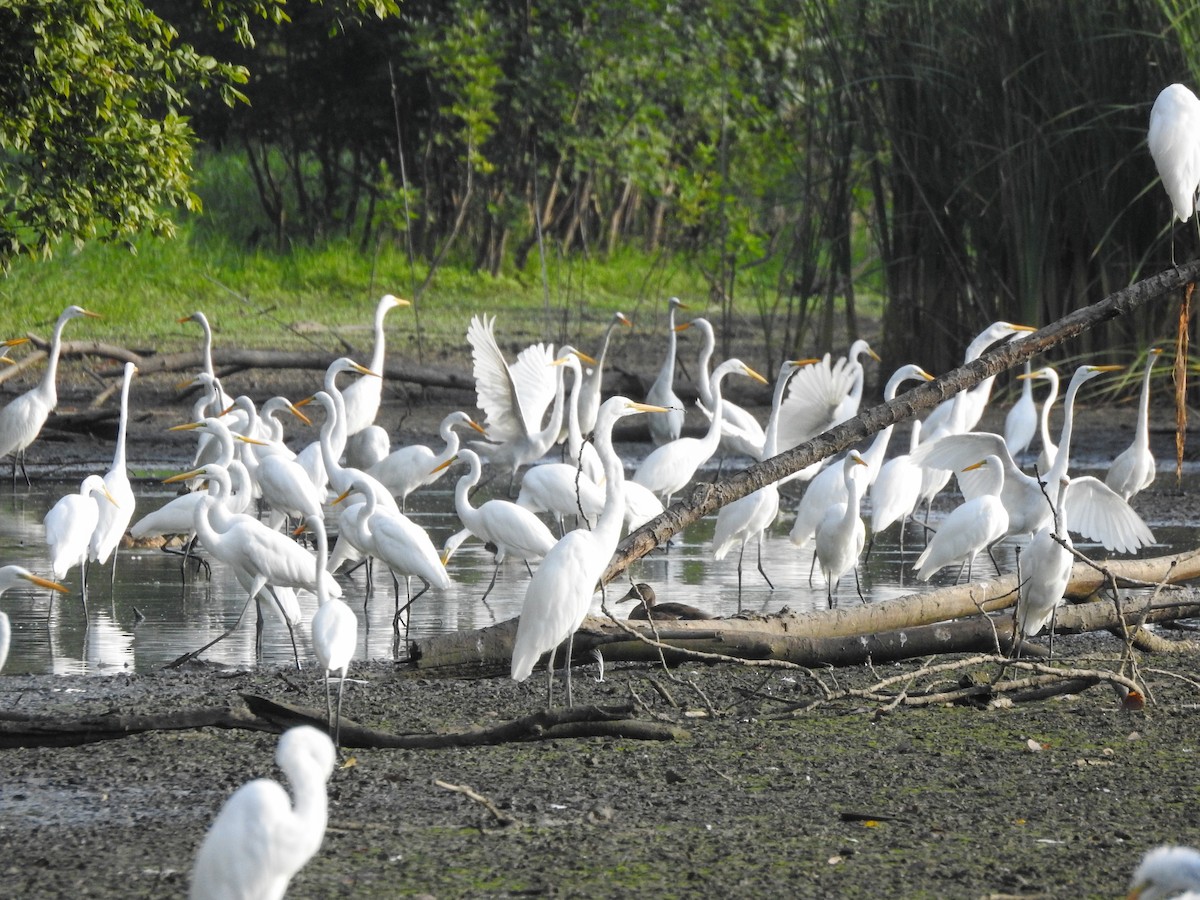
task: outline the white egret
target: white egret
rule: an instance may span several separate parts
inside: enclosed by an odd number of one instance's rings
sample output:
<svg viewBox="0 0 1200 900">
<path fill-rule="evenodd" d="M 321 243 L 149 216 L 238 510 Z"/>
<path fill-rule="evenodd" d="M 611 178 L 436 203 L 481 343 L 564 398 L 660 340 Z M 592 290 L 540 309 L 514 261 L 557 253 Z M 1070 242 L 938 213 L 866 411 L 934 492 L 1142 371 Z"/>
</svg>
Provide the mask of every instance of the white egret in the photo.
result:
<svg viewBox="0 0 1200 900">
<path fill-rule="evenodd" d="M 342 392 L 346 409 L 346 434 L 349 439 L 373 423 L 381 403 L 382 393 L 382 377 L 385 359 L 385 340 L 384 319 L 388 311 L 398 307 L 410 305 L 409 301 L 398 298 L 386 293 L 377 304 L 374 319 L 374 349 L 367 368 L 381 377 L 364 380 L 360 379 L 347 386 Z"/>
<path fill-rule="evenodd" d="M 12 478 L 15 486 L 17 461 L 28 485 L 30 481 L 25 468 L 25 453 L 30 444 L 36 439 L 48 417 L 57 404 L 56 376 L 61 350 L 63 329 L 69 320 L 80 317 L 101 318 L 98 314 L 72 304 L 62 312 L 54 327 L 47 357 L 47 366 L 42 378 L 37 386 L 16 398 L 0 411 L 0 458 L 12 454 Z"/>
<path fill-rule="evenodd" d="M 419 488 L 434 483 L 440 475 L 431 474 L 436 467 L 457 454 L 461 442 L 456 427 L 468 427 L 481 434 L 486 433 L 466 412 L 456 411 L 446 416 L 440 423 L 439 432 L 445 447 L 437 454 L 426 445 L 412 445 L 397 449 L 368 469 L 367 473 L 382 483 L 397 500 L 403 511 L 407 496 Z"/>
<path fill-rule="evenodd" d="M 578 411 L 579 426 L 583 435 L 589 434 L 594 430 L 596 417 L 602 398 L 602 388 L 603 370 L 613 330 L 618 324 L 628 328 L 632 327 L 632 323 L 622 312 L 615 312 L 606 328 L 599 353 L 595 356 L 595 363 L 583 372 L 583 387 L 579 398 Z"/>
<path fill-rule="evenodd" d="M 1197 191 L 1200 187 L 1200 99 L 1184 85 L 1176 83 L 1168 86 L 1160 92 L 1151 110 L 1148 138 L 1150 152 L 1174 211 L 1173 218 L 1186 223 L 1195 213 Z M 1172 262 L 1174 262 L 1174 245 L 1172 240 Z"/>
<path fill-rule="evenodd" d="M 312 726 L 300 726 L 284 732 L 279 741 L 275 760 L 290 782 L 296 803 L 276 781 L 258 778 L 241 786 L 225 803 L 202 842 L 191 875 L 189 900 L 282 900 L 292 878 L 321 847 L 328 817 L 326 786 L 336 762 L 336 749 L 328 736 Z"/>
<path fill-rule="evenodd" d="M 510 674 L 515 681 L 524 681 L 543 654 L 549 651 L 548 682 L 552 686 L 555 650 L 565 640 L 569 642 L 566 654 L 567 704 L 572 706 L 571 679 L 571 643 L 589 608 L 600 579 L 617 545 L 624 511 L 624 475 L 621 461 L 613 449 L 611 435 L 614 423 L 621 418 L 643 412 L 665 412 L 664 408 L 635 403 L 618 395 L 601 404 L 594 432 L 594 440 L 604 466 L 606 485 L 606 503 L 593 530 L 577 529 L 568 533 L 549 550 L 527 587 L 515 638 Z"/>
<path fill-rule="evenodd" d="M 667 415 L 653 416 L 649 421 L 650 434 L 655 445 L 659 446 L 678 439 L 684 422 L 685 414 L 683 403 L 673 389 L 677 347 L 677 335 L 675 325 L 675 310 L 689 308 L 677 297 L 669 297 L 668 302 L 667 354 L 654 382 L 645 395 L 645 403 L 669 409 Z"/>
<path fill-rule="evenodd" d="M 766 437 L 764 429 L 751 413 L 726 398 L 722 405 L 721 446 L 728 452 L 745 456 L 757 461 L 765 458 L 763 454 Z M 711 358 L 715 348 L 715 335 L 712 325 L 706 318 L 698 317 L 675 328 L 680 331 L 693 327 L 698 328 L 702 336 L 702 344 L 697 363 L 697 383 L 700 395 L 699 407 L 707 419 L 711 420 L 714 401 L 709 383 Z"/>
<path fill-rule="evenodd" d="M 735 373 L 748 376 L 766 385 L 766 379 L 737 359 L 731 359 L 722 363 L 712 374 L 709 380 L 714 402 L 712 411 L 714 418 L 704 438 L 678 438 L 655 448 L 638 467 L 632 479 L 661 497 L 669 505 L 673 495 L 691 482 L 698 468 L 711 458 L 719 445 L 723 403 L 720 384 L 727 375 Z"/>
<path fill-rule="evenodd" d="M 69 592 L 68 588 L 55 582 L 35 575 L 23 567 L 15 565 L 0 566 L 0 595 L 10 589 L 21 587 L 30 584 L 63 593 Z M 0 610 L 0 672 L 4 667 L 9 652 L 11 633 L 11 629 L 8 616 Z"/>
<path fill-rule="evenodd" d="M 347 439 L 345 424 L 344 393 L 337 386 L 337 376 L 347 372 L 353 372 L 366 377 L 379 377 L 375 372 L 346 357 L 342 357 L 335 360 L 327 367 L 323 382 L 324 396 L 329 399 L 323 405 L 326 415 L 325 423 L 321 427 L 318 440 L 310 443 L 297 454 L 297 462 L 303 466 L 319 492 L 324 492 L 331 484 L 335 493 L 339 493 L 346 488 L 345 482 L 334 480 L 334 474 L 340 467 L 339 462 L 345 450 Z M 302 406 L 321 397 L 319 392 L 295 405 Z"/>
<path fill-rule="evenodd" d="M 665 508 L 661 500 L 650 490 L 628 479 L 625 483 L 625 527 L 631 532 L 638 529 L 664 512 Z"/>
<path fill-rule="evenodd" d="M 581 362 L 596 361 L 569 346 L 562 346 L 556 364 L 564 365 L 572 372 L 573 380 L 571 392 L 567 401 L 566 419 L 567 461 L 570 465 L 580 468 L 598 484 L 603 481 L 603 468 L 593 444 L 584 441 L 584 431 L 581 426 L 580 407 L 585 384 Z M 588 432 L 594 429 L 594 415 L 592 425 Z"/>
<path fill-rule="evenodd" d="M 436 548 L 426 531 L 398 510 L 379 506 L 379 492 L 361 472 L 352 476 L 350 487 L 334 503 L 339 503 L 354 491 L 362 496 L 361 508 L 355 512 L 354 526 L 355 538 L 364 552 L 380 560 L 396 575 L 407 577 L 415 576 L 423 582 L 423 587 L 401 610 L 397 596 L 393 627 L 398 634 L 400 616 L 431 587 L 444 590 L 451 586 L 451 580 Z"/>
<path fill-rule="evenodd" d="M 1150 348 L 1148 354 L 1139 403 L 1134 439 L 1130 447 L 1123 451 L 1112 463 L 1105 478 L 1105 483 L 1127 501 L 1154 482 L 1156 471 L 1155 460 L 1150 450 L 1148 424 L 1152 368 L 1163 351 L 1159 348 Z"/>
<path fill-rule="evenodd" d="M 815 532 L 814 541 L 815 557 L 827 582 L 827 599 L 829 607 L 833 608 L 835 595 L 842 576 L 849 571 L 855 569 L 865 543 L 865 526 L 860 515 L 860 501 L 865 485 L 863 479 L 867 472 L 859 472 L 858 467 L 867 467 L 867 463 L 857 451 L 851 450 L 845 458 L 841 470 L 846 493 L 844 500 L 828 507 Z"/>
<path fill-rule="evenodd" d="M 920 444 L 921 420 L 912 419 L 909 451 L 885 461 L 869 490 L 871 513 L 869 529 L 872 543 L 874 537 L 896 521 L 900 522 L 899 549 L 903 555 L 905 524 L 916 508 L 919 498 L 922 475 L 922 468 L 912 461 L 911 455 Z"/>
<path fill-rule="evenodd" d="M 694 606 L 673 601 L 659 602 L 651 585 L 640 582 L 633 585 L 627 593 L 615 602 L 619 604 L 632 600 L 636 603 L 627 618 L 631 621 L 647 621 L 712 620 L 714 616 Z"/>
<path fill-rule="evenodd" d="M 205 314 L 200 311 L 196 311 L 191 314 L 178 319 L 179 325 L 190 321 L 195 322 L 200 326 L 203 332 L 203 338 L 201 360 L 201 373 L 214 380 L 217 386 L 217 395 L 216 404 L 221 410 L 232 404 L 232 398 L 225 394 L 216 378 L 213 356 L 213 332 L 210 324 Z M 205 413 L 201 412 L 194 415 L 194 420 L 204 417 Z M 214 414 L 218 411 L 213 409 L 209 414 Z"/>
<path fill-rule="evenodd" d="M 126 437 L 129 407 L 129 395 L 132 378 L 138 369 L 132 362 L 124 364 L 118 432 L 112 465 L 109 471 L 103 476 L 105 485 L 114 502 L 110 504 L 98 504 L 98 521 L 89 544 L 89 559 L 103 565 L 112 554 L 113 562 L 110 577 L 110 585 L 115 578 L 117 548 L 135 511 L 136 501 L 128 476 L 126 461 Z"/>
<path fill-rule="evenodd" d="M 371 424 L 348 439 L 345 454 L 346 465 L 352 468 L 367 470 L 387 457 L 391 452 L 391 440 L 386 430 L 380 426 Z"/>
<path fill-rule="evenodd" d="M 81 590 L 86 620 L 87 568 L 89 543 L 99 518 L 98 502 L 101 498 L 115 504 L 100 475 L 90 475 L 83 480 L 78 493 L 67 494 L 58 500 L 44 518 L 45 539 L 49 550 L 51 570 L 55 580 L 61 581 L 72 567 L 78 565 L 81 569 Z"/>
<path fill-rule="evenodd" d="M 478 406 L 485 414 L 485 425 L 490 443 L 477 442 L 475 446 L 495 465 L 509 467 L 511 494 L 517 470 L 523 465 L 541 458 L 555 442 L 561 430 L 563 407 L 563 370 L 553 366 L 555 359 L 552 345 L 539 343 L 525 348 L 511 367 L 507 364 L 494 336 L 495 317 L 473 316 L 467 335 L 471 345 Z M 541 423 L 549 406 L 552 412 L 545 428 Z"/>
<path fill-rule="evenodd" d="M 968 462 L 992 454 L 1000 460 L 1004 473 L 1002 498 L 1009 517 L 1007 533 L 1011 535 L 1027 534 L 1037 530 L 1051 517 L 1051 508 L 1046 502 L 1038 480 L 1019 470 L 1000 435 L 979 432 L 946 436 L 937 441 L 922 445 L 913 455 L 914 460 L 925 466 L 959 470 Z M 1093 476 L 1073 478 L 1066 498 L 1071 526 L 1076 532 L 1100 543 L 1109 551 L 1132 552 L 1153 542 L 1153 535 L 1135 511 L 1110 488 Z M 1083 365 L 1076 370 L 1066 392 L 1063 423 L 1054 464 L 1044 476 L 1046 483 L 1055 484 L 1068 472 L 1075 397 L 1082 384 L 1104 373 L 1119 370 L 1120 366 Z M 972 477 L 960 474 L 959 483 L 965 497 L 974 497 L 978 491 Z"/>
<path fill-rule="evenodd" d="M 1050 433 L 1050 418 L 1053 407 L 1057 400 L 1059 387 L 1059 377 L 1057 371 L 1051 367 L 1045 366 L 1027 374 L 1018 375 L 1019 379 L 1043 380 L 1049 384 L 1049 390 L 1043 401 L 1039 416 L 1039 434 L 1042 444 L 1037 461 L 1037 472 L 1047 473 L 1052 466 L 1057 452 L 1057 444 Z"/>
<path fill-rule="evenodd" d="M 781 407 L 778 450 L 783 453 L 857 414 L 863 392 L 864 370 L 861 357 L 865 355 L 878 362 L 879 358 L 866 341 L 861 339 L 853 342 L 845 356 L 832 363 L 830 354 L 826 354 L 819 362 L 800 370 L 792 380 L 788 394 Z M 818 464 L 803 471 L 808 474 L 797 476 L 804 480 L 810 478 L 822 467 Z"/>
<path fill-rule="evenodd" d="M 1049 495 L 1054 506 L 1054 518 L 1042 526 L 1034 535 L 1027 550 L 1019 559 L 1020 579 L 1016 615 L 1015 645 L 1019 651 L 1020 642 L 1039 633 L 1053 617 L 1064 596 L 1071 574 L 1073 562 L 1065 501 L 1071 478 L 1064 476 Z M 1050 639 L 1053 647 L 1053 630 Z M 1059 544 L 1060 539 L 1067 545 Z"/>
<path fill-rule="evenodd" d="M 797 515 L 789 535 L 793 544 L 803 548 L 813 538 L 828 509 L 835 504 L 843 504 L 847 501 L 846 483 L 841 470 L 835 466 L 830 466 L 818 473 L 811 481 L 797 508 Z M 888 426 L 876 434 L 868 448 L 860 452 L 868 471 L 855 476 L 862 479 L 863 492 L 872 485 L 885 457 L 894 426 Z M 932 380 L 932 376 L 916 365 L 908 364 L 897 369 L 884 387 L 883 398 L 886 403 L 893 400 L 902 384 L 910 380 Z"/>
<path fill-rule="evenodd" d="M 779 510 L 778 483 L 769 483 L 756 491 L 722 507 L 718 511 L 713 539 L 714 559 L 722 560 L 736 544 L 739 548 L 737 573 L 739 596 L 742 588 L 742 565 L 746 544 L 752 539 L 757 540 L 758 556 L 758 570 L 771 590 L 775 587 L 763 569 L 761 554 L 763 535 L 775 520 Z M 798 369 L 813 360 L 788 360 L 781 365 L 773 392 L 772 406 L 765 435 L 762 456 L 767 459 L 776 455 L 780 406 L 788 382 Z"/>
<path fill-rule="evenodd" d="M 1014 457 L 1018 456 L 1027 449 L 1037 432 L 1038 420 L 1038 409 L 1033 397 L 1031 375 L 1031 362 L 1027 359 L 1024 366 L 1024 377 L 1021 381 L 1021 393 L 1016 403 L 1011 407 L 1006 415 L 1004 433 L 1005 441 Z"/>
<path fill-rule="evenodd" d="M 257 469 L 252 474 L 257 484 L 262 500 L 271 510 L 267 524 L 273 529 L 278 529 L 288 516 L 304 519 L 321 514 L 323 495 L 313 483 L 308 472 L 298 461 L 283 454 L 270 453 L 258 459 Z"/>
<path fill-rule="evenodd" d="M 314 579 L 317 586 L 318 608 L 311 621 L 311 633 L 314 652 L 323 671 L 327 706 L 327 728 L 331 733 L 335 747 L 340 747 L 340 719 L 345 681 L 357 642 L 358 626 L 357 618 L 348 605 L 339 598 L 329 596 L 323 579 L 328 559 L 328 540 L 322 516 L 317 515 L 306 518 L 306 525 L 314 534 L 317 546 Z M 333 710 L 329 680 L 335 673 L 339 680 L 336 715 Z"/>
<path fill-rule="evenodd" d="M 471 502 L 469 492 L 481 476 L 481 463 L 477 454 L 469 449 L 462 449 L 456 456 L 437 467 L 435 471 L 447 468 L 459 459 L 469 465 L 469 472 L 459 477 L 455 491 L 456 511 L 463 525 L 480 540 L 495 545 L 497 549 L 492 579 L 482 598 L 487 597 L 495 583 L 500 565 L 508 556 L 527 562 L 544 558 L 556 541 L 549 529 L 535 514 L 507 500 L 491 499 L 476 508 Z"/>
<path fill-rule="evenodd" d="M 1190 847 L 1176 846 L 1159 846 L 1146 852 L 1131 878 L 1128 893 L 1128 900 L 1164 900 L 1172 898 L 1193 900 L 1200 896 L 1200 852 Z"/>
<path fill-rule="evenodd" d="M 981 471 L 985 477 L 980 479 L 973 497 L 954 509 L 946 518 L 916 561 L 914 569 L 920 581 L 927 581 L 941 568 L 959 562 L 969 570 L 976 555 L 1007 534 L 1009 516 L 1000 495 L 1005 483 L 1005 468 L 998 457 L 990 455 L 978 462 L 966 467 L 963 471 Z"/>
</svg>

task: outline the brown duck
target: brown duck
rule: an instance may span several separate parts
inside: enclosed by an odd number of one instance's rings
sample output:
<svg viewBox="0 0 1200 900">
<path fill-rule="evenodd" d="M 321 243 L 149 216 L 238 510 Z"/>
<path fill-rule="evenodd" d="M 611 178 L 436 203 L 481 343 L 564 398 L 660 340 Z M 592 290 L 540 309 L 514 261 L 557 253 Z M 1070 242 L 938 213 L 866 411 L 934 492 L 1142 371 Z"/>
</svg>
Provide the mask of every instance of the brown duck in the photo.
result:
<svg viewBox="0 0 1200 900">
<path fill-rule="evenodd" d="M 632 600 L 637 602 L 634 608 L 628 616 L 630 620 L 646 621 L 652 618 L 656 621 L 689 620 L 708 620 L 716 617 L 693 606 L 675 602 L 657 602 L 655 592 L 649 584 L 637 583 L 631 587 L 628 593 L 618 600 L 618 603 Z"/>
</svg>

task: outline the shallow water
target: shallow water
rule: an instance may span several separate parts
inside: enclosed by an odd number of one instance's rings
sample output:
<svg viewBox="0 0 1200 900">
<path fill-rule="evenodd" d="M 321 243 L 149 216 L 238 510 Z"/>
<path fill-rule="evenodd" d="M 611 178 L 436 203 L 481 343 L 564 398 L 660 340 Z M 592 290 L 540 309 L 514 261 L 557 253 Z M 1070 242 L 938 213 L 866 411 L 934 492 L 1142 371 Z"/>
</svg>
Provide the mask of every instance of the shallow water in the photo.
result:
<svg viewBox="0 0 1200 900">
<path fill-rule="evenodd" d="M 236 620 L 247 598 L 229 571 L 214 561 L 211 580 L 191 567 L 181 580 L 180 558 L 158 550 L 122 549 L 111 589 L 109 568 L 91 568 L 86 623 L 80 595 L 80 572 L 74 568 L 64 580 L 74 593 L 50 598 L 48 590 L 10 590 L 0 601 L 12 624 L 12 645 L 5 669 L 7 673 L 107 674 L 158 669 L 215 638 Z M 655 553 L 633 565 L 632 578 L 653 584 L 660 599 L 691 603 L 719 616 L 743 610 L 767 613 L 786 607 L 799 611 L 826 608 L 826 587 L 819 572 L 810 577 L 812 550 L 795 548 L 787 538 L 797 500 L 784 499 L 780 517 L 763 547 L 762 566 L 776 588 L 770 589 L 757 570 L 754 546 L 746 548 L 739 599 L 736 553 L 719 562 L 712 560 L 713 515 L 676 536 L 669 551 Z M 488 625 L 518 616 L 529 576 L 521 562 L 506 562 L 487 601 L 480 601 L 492 573 L 492 555 L 476 540 L 460 547 L 448 566 L 454 584 L 448 591 L 430 591 L 412 608 L 408 636 L 412 639 Z M 77 488 L 77 483 L 43 482 L 30 487 L 0 488 L 0 563 L 17 563 L 48 576 L 41 519 L 58 497 Z M 394 651 L 392 583 L 386 573 L 377 578 L 368 599 L 364 570 L 340 578 L 346 600 L 360 617 L 358 658 L 392 658 Z M 895 527 L 878 539 L 869 558 L 860 565 L 860 584 L 865 601 L 875 602 L 913 592 L 914 583 L 909 569 L 921 547 L 918 529 L 910 525 L 902 560 Z M 437 546 L 461 526 L 453 514 L 453 476 L 409 498 L 408 515 L 427 529 Z M 203 658 L 234 667 L 255 664 L 254 608 L 249 609 L 238 630 L 203 654 Z M 262 662 L 271 666 L 286 665 L 293 657 L 287 627 L 270 617 L 264 624 Z M 1196 544 L 1198 528 L 1169 528 L 1150 521 L 1159 542 L 1153 555 Z M 139 517 L 170 499 L 175 492 L 153 479 L 135 482 Z M 859 604 L 852 574 L 843 579 L 837 602 Z M 295 633 L 302 663 L 314 662 L 306 626 Z M 1007 545 L 995 554 L 1005 572 L 1015 569 L 1015 547 Z M 610 607 L 624 613 L 630 608 L 610 603 L 627 590 L 627 579 L 609 588 Z M 316 597 L 300 593 L 306 624 L 316 609 Z M 987 557 L 976 563 L 975 576 L 988 577 L 993 571 Z M 956 573 L 947 570 L 934 577 L 933 584 L 952 583 Z M 600 613 L 599 594 L 592 611 Z"/>
</svg>

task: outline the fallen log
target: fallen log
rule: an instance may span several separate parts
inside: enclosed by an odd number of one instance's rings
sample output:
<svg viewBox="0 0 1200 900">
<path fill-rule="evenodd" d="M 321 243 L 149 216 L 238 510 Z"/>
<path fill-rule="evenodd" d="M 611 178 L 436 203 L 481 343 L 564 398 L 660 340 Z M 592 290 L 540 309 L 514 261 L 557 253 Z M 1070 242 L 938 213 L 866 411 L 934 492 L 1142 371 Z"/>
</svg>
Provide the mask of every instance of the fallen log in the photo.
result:
<svg viewBox="0 0 1200 900">
<path fill-rule="evenodd" d="M 800 613 L 785 611 L 768 616 L 749 615 L 713 620 L 657 623 L 660 648 L 629 635 L 628 628 L 650 639 L 656 633 L 648 624 L 627 622 L 623 627 L 606 618 L 589 616 L 576 636 L 574 661 L 586 664 L 591 649 L 600 648 L 609 661 L 654 662 L 662 655 L 669 664 L 702 654 L 751 661 L 773 661 L 802 666 L 842 666 L 899 660 L 934 654 L 1010 650 L 1012 643 L 1012 616 L 980 616 L 1000 612 L 1015 605 L 1016 577 L 1008 576 L 990 581 L 951 586 L 868 605 Z M 518 619 L 481 629 L 438 636 L 411 644 L 409 662 L 417 668 L 445 675 L 476 677 L 503 675 L 508 669 Z M 1151 559 L 1108 561 L 1104 567 L 1120 585 L 1174 584 L 1200 577 L 1200 549 Z M 1097 602 L 1062 608 L 1057 618 L 1058 632 L 1077 633 L 1121 628 L 1115 604 L 1103 599 Z M 1077 562 L 1066 592 L 1069 599 L 1092 598 L 1107 582 L 1108 575 L 1087 564 Z M 1200 616 L 1200 603 L 1171 603 L 1149 612 L 1146 622 L 1158 622 Z M 1135 625 L 1146 603 L 1135 600 L 1125 603 L 1125 624 Z"/>
</svg>

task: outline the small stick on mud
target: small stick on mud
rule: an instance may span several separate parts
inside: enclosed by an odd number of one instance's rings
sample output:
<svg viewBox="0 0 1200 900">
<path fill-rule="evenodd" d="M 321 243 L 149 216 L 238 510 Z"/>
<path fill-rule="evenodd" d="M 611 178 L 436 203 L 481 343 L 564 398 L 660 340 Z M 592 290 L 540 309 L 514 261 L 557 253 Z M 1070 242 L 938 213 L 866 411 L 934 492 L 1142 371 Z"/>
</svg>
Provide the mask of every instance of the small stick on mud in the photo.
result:
<svg viewBox="0 0 1200 900">
<path fill-rule="evenodd" d="M 523 827 L 523 823 L 515 817 L 498 808 L 494 802 L 487 797 L 477 792 L 467 785 L 458 785 L 435 779 L 434 784 L 443 789 L 462 794 L 471 800 L 481 805 L 504 827 L 516 826 Z"/>
</svg>

